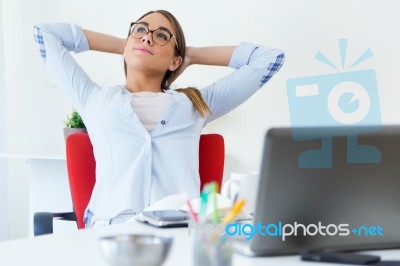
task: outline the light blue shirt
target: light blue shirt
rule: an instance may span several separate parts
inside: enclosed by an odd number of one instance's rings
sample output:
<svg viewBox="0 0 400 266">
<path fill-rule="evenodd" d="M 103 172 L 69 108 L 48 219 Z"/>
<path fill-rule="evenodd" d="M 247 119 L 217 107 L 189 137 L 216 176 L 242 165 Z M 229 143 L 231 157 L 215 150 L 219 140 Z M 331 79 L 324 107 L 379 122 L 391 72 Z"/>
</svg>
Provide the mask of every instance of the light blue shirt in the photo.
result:
<svg viewBox="0 0 400 266">
<path fill-rule="evenodd" d="M 165 91 L 173 96 L 172 103 L 151 132 L 147 132 L 130 105 L 132 94 L 123 86 L 101 86 L 93 82 L 70 55 L 70 51 L 83 52 L 89 49 L 88 42 L 80 27 L 73 24 L 36 24 L 35 29 L 35 39 L 46 67 L 51 76 L 83 118 L 93 145 L 96 164 L 96 183 L 87 209 L 99 219 L 109 219 L 128 209 L 139 211 L 156 201 L 171 194 L 187 193 L 191 198 L 198 197 L 200 192 L 199 165 L 199 140 L 203 127 L 211 121 L 227 113 L 245 101 L 267 82 L 279 69 L 283 63 L 284 56 L 281 50 L 245 43 L 240 44 L 233 53 L 229 66 L 237 70 L 199 91 L 213 113 L 204 119 L 195 110 L 192 103 L 185 94 L 171 90 Z"/>
</svg>

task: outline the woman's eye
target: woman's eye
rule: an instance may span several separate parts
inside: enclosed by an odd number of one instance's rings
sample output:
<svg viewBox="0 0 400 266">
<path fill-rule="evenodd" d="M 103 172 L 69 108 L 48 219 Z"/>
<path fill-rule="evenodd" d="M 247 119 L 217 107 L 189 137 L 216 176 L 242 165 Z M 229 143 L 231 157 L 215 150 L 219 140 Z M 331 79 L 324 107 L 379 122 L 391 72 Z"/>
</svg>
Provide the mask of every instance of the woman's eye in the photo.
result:
<svg viewBox="0 0 400 266">
<path fill-rule="evenodd" d="M 141 33 L 145 33 L 147 31 L 146 27 L 142 26 L 139 26 L 135 27 L 135 32 Z"/>
<path fill-rule="evenodd" d="M 168 39 L 168 34 L 162 31 L 158 31 L 156 35 L 156 37 L 165 41 L 169 40 Z"/>
</svg>

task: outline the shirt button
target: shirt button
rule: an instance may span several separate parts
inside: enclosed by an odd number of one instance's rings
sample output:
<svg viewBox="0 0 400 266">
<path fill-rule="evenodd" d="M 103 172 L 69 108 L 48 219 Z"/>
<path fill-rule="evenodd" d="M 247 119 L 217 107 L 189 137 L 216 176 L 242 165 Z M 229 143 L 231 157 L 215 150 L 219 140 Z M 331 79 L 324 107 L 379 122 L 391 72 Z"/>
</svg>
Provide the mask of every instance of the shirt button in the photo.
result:
<svg viewBox="0 0 400 266">
<path fill-rule="evenodd" d="M 165 125 L 166 122 L 164 121 L 166 120 L 162 120 L 161 123 L 163 125 Z"/>
</svg>

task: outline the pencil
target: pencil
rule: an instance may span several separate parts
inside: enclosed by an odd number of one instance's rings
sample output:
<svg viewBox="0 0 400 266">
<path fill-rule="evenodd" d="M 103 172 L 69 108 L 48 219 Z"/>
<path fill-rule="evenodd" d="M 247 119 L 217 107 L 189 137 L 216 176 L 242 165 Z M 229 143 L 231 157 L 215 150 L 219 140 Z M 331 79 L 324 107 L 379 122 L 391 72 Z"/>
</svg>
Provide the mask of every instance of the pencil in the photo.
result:
<svg viewBox="0 0 400 266">
<path fill-rule="evenodd" d="M 223 224 L 227 225 L 229 223 L 233 220 L 236 215 L 240 212 L 243 207 L 245 203 L 246 202 L 242 199 L 241 199 L 237 201 L 234 206 L 229 213 L 225 216 L 223 220 Z"/>
</svg>

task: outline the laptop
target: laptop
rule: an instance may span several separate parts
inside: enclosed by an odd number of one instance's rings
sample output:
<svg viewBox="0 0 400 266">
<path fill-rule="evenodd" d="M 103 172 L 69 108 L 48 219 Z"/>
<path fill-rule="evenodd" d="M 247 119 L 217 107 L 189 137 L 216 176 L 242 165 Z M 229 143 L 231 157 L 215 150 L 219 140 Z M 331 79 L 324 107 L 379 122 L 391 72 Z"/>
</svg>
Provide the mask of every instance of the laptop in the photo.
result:
<svg viewBox="0 0 400 266">
<path fill-rule="evenodd" d="M 252 256 L 264 256 L 298 254 L 309 252 L 335 252 L 400 248 L 400 126 L 365 127 L 338 128 L 271 128 L 265 136 L 256 206 L 252 227 L 246 226 L 248 236 L 250 230 L 254 230 L 251 239 L 235 242 L 235 250 L 239 253 Z"/>
</svg>

